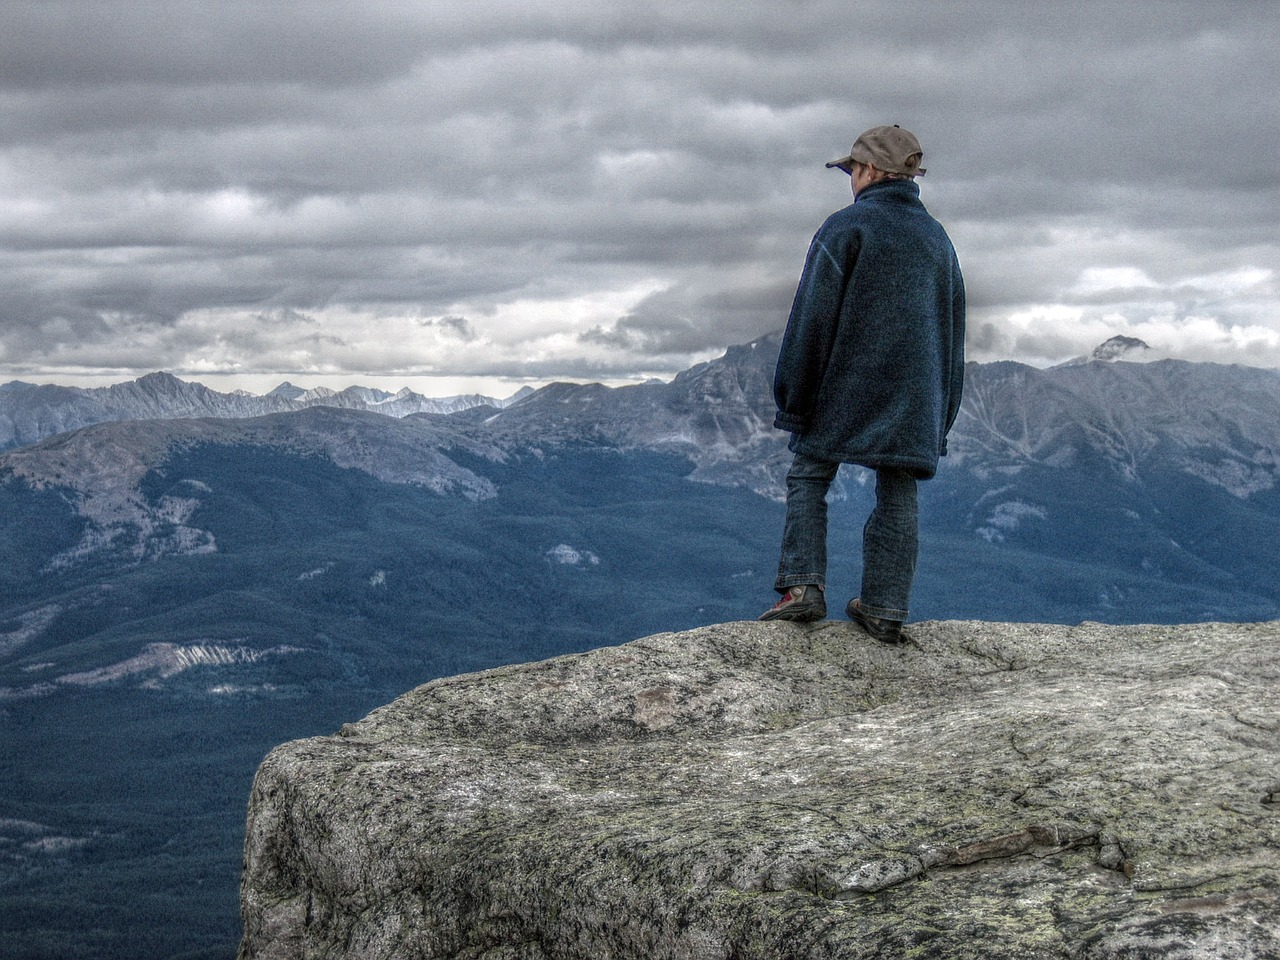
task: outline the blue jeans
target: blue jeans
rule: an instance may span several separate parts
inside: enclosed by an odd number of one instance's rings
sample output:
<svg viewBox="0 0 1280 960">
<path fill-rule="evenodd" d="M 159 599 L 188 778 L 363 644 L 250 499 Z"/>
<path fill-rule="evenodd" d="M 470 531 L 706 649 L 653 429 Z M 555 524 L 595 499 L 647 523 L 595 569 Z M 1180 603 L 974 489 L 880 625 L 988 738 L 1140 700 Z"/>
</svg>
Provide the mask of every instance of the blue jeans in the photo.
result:
<svg viewBox="0 0 1280 960">
<path fill-rule="evenodd" d="M 863 570 L 859 605 L 871 616 L 905 622 L 918 554 L 917 480 L 906 471 L 888 468 L 876 470 L 876 504 L 863 529 Z M 826 589 L 827 511 L 826 496 L 840 464 L 797 453 L 787 477 L 787 508 L 776 587 L 779 593 L 799 584 L 816 584 Z"/>
</svg>

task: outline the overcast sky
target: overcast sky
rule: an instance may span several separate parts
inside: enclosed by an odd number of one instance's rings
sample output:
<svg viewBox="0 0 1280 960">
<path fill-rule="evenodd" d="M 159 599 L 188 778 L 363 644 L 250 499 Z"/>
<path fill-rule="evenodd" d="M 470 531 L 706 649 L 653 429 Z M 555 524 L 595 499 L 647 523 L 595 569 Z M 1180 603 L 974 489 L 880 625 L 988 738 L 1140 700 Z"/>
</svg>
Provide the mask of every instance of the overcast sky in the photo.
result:
<svg viewBox="0 0 1280 960">
<path fill-rule="evenodd" d="M 105 384 L 161 369 L 223 389 L 359 384 L 447 393 L 473 385 L 505 396 L 525 380 L 663 377 L 783 325 L 809 240 L 826 215 L 851 201 L 848 177 L 825 167 L 867 126 L 896 122 L 918 134 L 926 154 L 921 196 L 955 241 L 969 289 L 969 357 L 1047 364 L 1080 355 L 1116 333 L 1143 338 L 1161 355 L 1280 367 L 1280 2 L 881 0 L 306 0 L 6 0 L 0 15 L 0 380 Z"/>
</svg>

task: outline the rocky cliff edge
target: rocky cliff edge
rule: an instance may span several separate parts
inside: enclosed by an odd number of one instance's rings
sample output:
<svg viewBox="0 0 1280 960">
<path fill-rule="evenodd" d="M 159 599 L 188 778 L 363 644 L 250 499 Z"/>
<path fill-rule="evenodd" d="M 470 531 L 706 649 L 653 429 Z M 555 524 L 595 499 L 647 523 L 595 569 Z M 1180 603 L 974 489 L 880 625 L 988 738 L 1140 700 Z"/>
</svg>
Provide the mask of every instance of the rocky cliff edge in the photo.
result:
<svg viewBox="0 0 1280 960">
<path fill-rule="evenodd" d="M 333 736 L 284 744 L 266 757 L 252 790 L 243 881 L 244 958 L 473 958 L 477 960 L 837 958 L 1276 958 L 1280 948 L 1280 623 L 1126 627 L 933 622 L 916 625 L 910 646 L 879 646 L 847 623 L 730 623 L 424 685 Z"/>
</svg>

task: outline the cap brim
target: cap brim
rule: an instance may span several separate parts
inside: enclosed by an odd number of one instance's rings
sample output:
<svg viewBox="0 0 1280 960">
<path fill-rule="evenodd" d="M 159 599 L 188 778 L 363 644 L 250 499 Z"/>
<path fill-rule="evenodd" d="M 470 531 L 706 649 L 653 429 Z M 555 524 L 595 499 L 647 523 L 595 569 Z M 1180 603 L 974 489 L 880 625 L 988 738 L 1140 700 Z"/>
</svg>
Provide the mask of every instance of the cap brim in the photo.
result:
<svg viewBox="0 0 1280 960">
<path fill-rule="evenodd" d="M 845 157 L 825 163 L 827 168 L 838 168 L 847 174 L 852 174 L 852 166 L 854 162 L 852 156 L 845 156 Z"/>
</svg>

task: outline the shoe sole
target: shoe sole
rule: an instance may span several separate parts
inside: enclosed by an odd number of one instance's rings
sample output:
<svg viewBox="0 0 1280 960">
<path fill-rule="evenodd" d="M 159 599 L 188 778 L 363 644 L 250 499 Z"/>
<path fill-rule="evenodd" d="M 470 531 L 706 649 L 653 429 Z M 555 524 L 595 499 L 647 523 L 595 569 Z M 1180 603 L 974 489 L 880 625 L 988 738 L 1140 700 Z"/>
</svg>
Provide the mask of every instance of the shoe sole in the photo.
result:
<svg viewBox="0 0 1280 960">
<path fill-rule="evenodd" d="M 875 640 L 890 645 L 897 645 L 908 641 L 909 637 L 900 627 L 888 630 L 880 629 L 867 621 L 869 616 L 851 603 L 847 608 L 846 613 L 860 628 Z"/>
<path fill-rule="evenodd" d="M 782 620 L 793 622 L 816 622 L 826 618 L 826 609 L 786 609 L 775 612 L 769 611 L 759 617 L 760 621 Z"/>
</svg>

